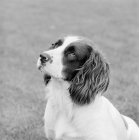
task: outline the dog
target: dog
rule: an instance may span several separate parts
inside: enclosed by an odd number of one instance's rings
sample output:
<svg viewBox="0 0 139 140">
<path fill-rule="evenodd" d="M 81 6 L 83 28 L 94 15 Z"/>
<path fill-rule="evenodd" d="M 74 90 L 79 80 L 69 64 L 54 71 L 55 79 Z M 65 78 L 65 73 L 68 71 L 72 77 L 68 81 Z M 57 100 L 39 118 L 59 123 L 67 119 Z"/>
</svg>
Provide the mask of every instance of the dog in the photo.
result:
<svg viewBox="0 0 139 140">
<path fill-rule="evenodd" d="M 50 47 L 48 51 L 44 51 L 40 56 L 37 62 L 38 69 L 44 73 L 44 81 L 46 85 L 46 96 L 47 102 L 44 117 L 44 127 L 47 138 L 51 140 L 115 140 L 139 140 L 139 128 L 135 122 L 131 119 L 119 113 L 119 111 L 111 104 L 109 100 L 104 97 L 103 94 L 107 89 L 109 84 L 109 65 L 94 43 L 88 39 L 83 37 L 77 36 L 66 36 L 59 40 Z"/>
</svg>

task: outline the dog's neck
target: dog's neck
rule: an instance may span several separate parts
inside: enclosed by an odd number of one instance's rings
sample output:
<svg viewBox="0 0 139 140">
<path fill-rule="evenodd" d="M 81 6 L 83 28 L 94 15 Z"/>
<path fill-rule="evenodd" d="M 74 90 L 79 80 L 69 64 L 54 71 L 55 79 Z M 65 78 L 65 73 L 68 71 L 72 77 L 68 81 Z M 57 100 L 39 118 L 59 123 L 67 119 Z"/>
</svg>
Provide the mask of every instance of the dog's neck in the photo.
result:
<svg viewBox="0 0 139 140">
<path fill-rule="evenodd" d="M 46 87 L 46 94 L 47 92 L 46 97 L 51 100 L 52 100 L 53 104 L 63 106 L 64 105 L 74 105 L 76 108 L 76 105 L 79 109 L 80 106 L 75 104 L 72 102 L 69 92 L 70 83 L 66 81 L 60 79 L 52 78 L 51 79 L 47 86 Z M 95 109 L 99 107 L 101 103 L 101 93 L 97 94 L 94 101 L 88 105 L 81 106 L 82 107 L 86 107 L 91 105 Z"/>
<path fill-rule="evenodd" d="M 71 111 L 73 104 L 71 100 L 68 88 L 69 88 L 70 84 L 70 83 L 67 82 L 60 79 L 53 78 L 52 77 L 50 81 L 46 87 L 46 98 L 51 101 L 51 103 L 54 107 L 55 109 L 56 107 L 56 110 L 61 112 L 66 111 L 66 113 Z"/>
<path fill-rule="evenodd" d="M 47 86 L 46 89 L 48 89 L 54 91 L 52 92 L 57 91 L 55 94 L 57 94 L 57 92 L 62 92 L 63 94 L 64 91 L 68 91 L 68 89 L 70 85 L 69 83 L 61 79 L 57 79 L 52 77 L 50 80 L 50 81 Z M 53 95 L 52 94 L 52 96 L 53 96 Z"/>
</svg>

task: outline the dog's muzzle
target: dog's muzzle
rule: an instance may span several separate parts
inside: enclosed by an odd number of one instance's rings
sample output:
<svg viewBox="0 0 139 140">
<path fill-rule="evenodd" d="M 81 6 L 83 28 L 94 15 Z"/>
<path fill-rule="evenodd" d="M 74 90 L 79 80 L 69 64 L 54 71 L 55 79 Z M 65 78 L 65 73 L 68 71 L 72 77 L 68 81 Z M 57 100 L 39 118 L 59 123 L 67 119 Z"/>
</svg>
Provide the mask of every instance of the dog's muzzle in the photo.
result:
<svg viewBox="0 0 139 140">
<path fill-rule="evenodd" d="M 42 53 L 41 55 L 40 53 L 40 60 L 42 64 L 43 64 L 51 60 L 51 59 L 50 55 L 46 53 Z"/>
<path fill-rule="evenodd" d="M 48 62 L 52 63 L 52 58 L 49 54 L 45 53 L 43 53 L 39 55 L 41 56 L 40 57 L 37 63 L 37 66 L 40 71 L 46 64 Z"/>
</svg>

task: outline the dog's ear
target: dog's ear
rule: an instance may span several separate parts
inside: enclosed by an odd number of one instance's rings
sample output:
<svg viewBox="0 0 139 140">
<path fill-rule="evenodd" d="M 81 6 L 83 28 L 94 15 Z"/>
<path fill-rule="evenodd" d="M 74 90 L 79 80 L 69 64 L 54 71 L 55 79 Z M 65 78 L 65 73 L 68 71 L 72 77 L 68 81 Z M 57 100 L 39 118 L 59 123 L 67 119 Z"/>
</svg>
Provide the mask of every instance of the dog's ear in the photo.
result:
<svg viewBox="0 0 139 140">
<path fill-rule="evenodd" d="M 51 77 L 46 74 L 44 74 L 44 82 L 46 86 L 49 82 L 51 78 Z"/>
<path fill-rule="evenodd" d="M 94 100 L 96 95 L 99 93 L 101 94 L 106 91 L 109 84 L 109 66 L 108 64 L 98 51 L 92 50 L 92 51 L 89 57 L 85 63 L 79 70 L 79 71 L 74 78 L 72 82 L 70 87 L 69 88 L 70 95 L 73 102 L 79 105 L 81 105 L 88 104 Z"/>
</svg>

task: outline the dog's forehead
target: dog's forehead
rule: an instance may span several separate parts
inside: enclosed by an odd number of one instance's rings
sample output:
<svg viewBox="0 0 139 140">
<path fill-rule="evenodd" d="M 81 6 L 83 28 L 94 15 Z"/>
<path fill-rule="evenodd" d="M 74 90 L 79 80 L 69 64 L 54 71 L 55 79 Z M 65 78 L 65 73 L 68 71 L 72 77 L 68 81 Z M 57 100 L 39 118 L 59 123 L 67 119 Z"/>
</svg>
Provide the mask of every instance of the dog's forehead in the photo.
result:
<svg viewBox="0 0 139 140">
<path fill-rule="evenodd" d="M 69 37 L 65 37 L 64 40 L 64 44 L 67 46 L 73 43 L 77 43 L 76 42 L 78 43 L 79 42 L 83 44 L 87 44 L 91 46 L 94 46 L 94 43 L 90 40 L 87 38 L 79 36 L 67 36 Z"/>
<path fill-rule="evenodd" d="M 67 36 L 69 37 L 65 37 L 64 40 L 63 46 L 65 46 L 65 47 L 71 44 L 72 43 L 79 41 L 81 39 L 77 36 Z"/>
<path fill-rule="evenodd" d="M 54 45 L 55 46 L 53 46 L 49 49 L 56 49 L 56 51 L 62 51 L 68 46 L 72 43 L 76 42 L 81 39 L 78 38 L 80 37 L 74 36 L 66 36 L 68 37 L 64 37 L 58 40 Z"/>
<path fill-rule="evenodd" d="M 60 39 L 55 43 L 56 45 L 55 44 L 54 49 L 56 49 L 56 51 L 60 52 L 64 52 L 62 51 L 65 50 L 68 46 L 73 45 L 79 47 L 88 46 L 86 45 L 91 46 L 92 46 L 91 43 L 92 43 L 89 39 L 79 36 L 68 36 L 64 37 Z"/>
<path fill-rule="evenodd" d="M 80 46 L 85 45 L 83 46 L 89 45 L 90 46 L 94 46 L 90 40 L 86 38 L 79 36 L 66 36 L 68 37 L 64 37 L 63 41 L 64 39 L 63 43 L 61 47 L 64 49 L 72 44 L 74 44 L 76 46 Z"/>
</svg>

